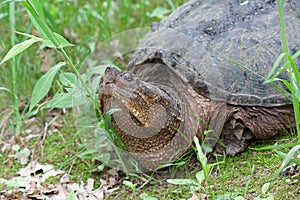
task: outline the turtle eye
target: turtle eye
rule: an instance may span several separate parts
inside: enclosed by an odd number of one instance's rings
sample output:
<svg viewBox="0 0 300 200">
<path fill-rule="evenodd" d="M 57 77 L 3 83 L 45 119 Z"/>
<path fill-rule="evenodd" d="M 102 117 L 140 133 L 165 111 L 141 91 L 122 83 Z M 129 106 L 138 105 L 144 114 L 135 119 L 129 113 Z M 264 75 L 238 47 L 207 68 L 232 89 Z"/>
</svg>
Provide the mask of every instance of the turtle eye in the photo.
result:
<svg viewBox="0 0 300 200">
<path fill-rule="evenodd" d="M 131 73 L 125 72 L 119 75 L 124 79 L 129 82 L 133 80 L 133 75 Z"/>
</svg>

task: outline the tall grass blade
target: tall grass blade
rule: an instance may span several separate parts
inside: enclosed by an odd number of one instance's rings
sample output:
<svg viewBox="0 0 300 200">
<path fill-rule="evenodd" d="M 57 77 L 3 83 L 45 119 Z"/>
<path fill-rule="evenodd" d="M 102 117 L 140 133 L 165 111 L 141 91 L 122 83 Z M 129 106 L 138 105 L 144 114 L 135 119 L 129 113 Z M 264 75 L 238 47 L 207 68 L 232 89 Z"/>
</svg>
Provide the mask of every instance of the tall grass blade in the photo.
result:
<svg viewBox="0 0 300 200">
<path fill-rule="evenodd" d="M 273 65 L 273 66 L 269 73 L 268 74 L 265 78 L 264 84 L 265 83 L 273 82 L 276 77 L 277 79 L 277 77 L 280 73 L 284 71 L 285 68 L 283 67 L 282 66 L 276 74 L 276 70 L 284 58 L 285 54 L 286 55 L 285 53 L 281 53 L 278 57 Z"/>
<path fill-rule="evenodd" d="M 283 162 L 280 167 L 276 172 L 274 176 L 273 175 L 272 180 L 276 178 L 282 171 L 290 162 L 294 157 L 295 153 L 300 149 L 300 145 L 296 145 L 298 146 L 294 146 L 288 153 L 283 161 Z"/>
<path fill-rule="evenodd" d="M 30 13 L 31 19 L 33 24 L 38 31 L 41 36 L 44 40 L 50 40 L 55 48 L 60 48 L 60 44 L 54 34 L 46 23 L 44 16 L 43 8 L 38 0 L 27 0 L 22 2 L 26 8 L 27 8 Z"/>
<path fill-rule="evenodd" d="M 249 149 L 257 151 L 264 151 L 277 149 L 281 148 L 285 148 L 284 149 L 293 147 L 300 144 L 298 143 L 300 142 L 296 142 L 292 143 L 282 144 L 277 144 L 268 146 L 260 147 L 259 148 L 249 147 Z"/>
<path fill-rule="evenodd" d="M 18 135 L 20 133 L 21 129 L 21 120 L 19 108 L 18 85 L 18 80 L 17 75 L 18 75 L 17 71 L 19 64 L 13 57 L 11 61 L 12 79 L 12 91 L 14 95 L 13 101 L 13 105 L 15 113 L 15 131 Z M 15 7 L 15 3 L 13 2 L 9 4 L 9 23 L 11 31 L 11 38 L 10 36 L 11 42 L 11 46 L 15 46 L 16 40 L 15 28 L 16 26 L 15 14 L 16 12 Z"/>
<path fill-rule="evenodd" d="M 203 152 L 202 148 L 199 142 L 199 140 L 195 135 L 194 138 L 194 142 L 196 146 L 197 151 L 197 155 L 198 159 L 200 162 L 203 169 L 205 179 L 207 179 L 207 178 L 209 174 L 210 167 L 207 164 L 207 160 L 206 156 Z"/>
<path fill-rule="evenodd" d="M 4 91 L 9 93 L 9 94 L 13 95 L 14 98 L 16 98 L 16 96 L 12 91 L 7 88 L 3 87 L 0 87 L 0 91 Z"/>
<path fill-rule="evenodd" d="M 247 70 L 261 78 L 263 78 L 265 77 L 255 71 L 252 70 L 246 66 L 235 60 L 230 58 L 229 61 L 233 63 L 234 64 L 235 64 L 240 67 Z M 279 93 L 285 97 L 289 99 L 290 98 L 288 94 L 289 94 L 286 90 L 280 87 L 274 83 L 272 82 L 270 82 L 271 86 L 279 92 L 277 93 Z M 278 79 L 274 79 L 274 81 L 276 80 L 280 80 Z"/>
<path fill-rule="evenodd" d="M 287 55 L 287 59 L 289 63 L 292 70 L 291 72 L 294 77 L 293 76 L 292 82 L 296 83 L 294 84 L 296 85 L 294 86 L 299 88 L 300 84 L 299 86 L 300 82 L 300 77 L 299 72 L 292 56 L 288 54 Z M 298 85 L 297 83 L 298 81 Z"/>
</svg>

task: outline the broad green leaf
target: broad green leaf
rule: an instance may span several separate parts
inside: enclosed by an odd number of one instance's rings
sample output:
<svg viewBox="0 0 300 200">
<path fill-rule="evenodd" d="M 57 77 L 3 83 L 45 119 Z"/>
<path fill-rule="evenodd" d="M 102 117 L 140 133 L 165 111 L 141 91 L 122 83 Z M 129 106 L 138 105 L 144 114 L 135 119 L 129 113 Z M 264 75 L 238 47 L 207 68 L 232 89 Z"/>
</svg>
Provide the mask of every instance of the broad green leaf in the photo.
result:
<svg viewBox="0 0 300 200">
<path fill-rule="evenodd" d="M 167 182 L 175 185 L 196 185 L 196 186 L 199 184 L 192 179 L 167 179 Z"/>
<path fill-rule="evenodd" d="M 156 17 L 161 19 L 167 14 L 171 12 L 172 11 L 163 7 L 157 7 L 150 15 L 150 17 Z"/>
<path fill-rule="evenodd" d="M 136 188 L 137 184 L 133 184 L 132 182 L 125 180 L 121 183 L 124 185 L 134 190 Z"/>
<path fill-rule="evenodd" d="M 99 153 L 97 149 L 88 149 L 79 154 L 78 155 L 79 158 L 90 159 L 94 158 L 96 153 Z"/>
<path fill-rule="evenodd" d="M 270 182 L 268 182 L 264 184 L 262 188 L 262 194 L 266 194 L 269 188 L 270 184 Z"/>
<path fill-rule="evenodd" d="M 17 152 L 22 148 L 18 145 L 13 145 L 12 149 Z"/>
<path fill-rule="evenodd" d="M 24 51 L 35 43 L 39 41 L 43 41 L 40 39 L 35 38 L 31 38 L 15 45 L 10 49 L 1 62 L 0 65 L 9 60 L 10 59 L 11 59 Z"/>
<path fill-rule="evenodd" d="M 201 183 L 205 180 L 204 171 L 202 170 L 196 173 L 196 179 L 198 180 L 199 184 L 203 184 Z"/>
<path fill-rule="evenodd" d="M 93 94 L 96 94 L 98 89 L 99 89 L 99 85 L 101 78 L 100 76 L 96 77 L 92 82 L 91 87 Z"/>
<path fill-rule="evenodd" d="M 76 200 L 77 199 L 75 194 L 74 191 L 71 191 L 67 197 L 66 200 Z"/>
<path fill-rule="evenodd" d="M 71 108 L 75 106 L 78 106 L 84 104 L 84 101 L 80 98 L 76 98 L 76 95 L 71 93 L 68 93 L 64 94 L 60 94 L 53 97 L 54 98 L 44 104 L 41 108 L 41 109 L 54 108 Z"/>
<path fill-rule="evenodd" d="M 65 73 L 61 73 L 59 76 L 59 79 L 60 83 L 64 85 L 64 86 L 68 86 L 69 87 L 73 85 L 75 85 L 75 84 L 77 80 L 76 75 L 74 73 L 68 72 L 63 72 Z"/>
<path fill-rule="evenodd" d="M 173 11 L 177 8 L 176 7 L 173 2 L 172 0 L 166 0 L 166 1 L 171 8 L 172 12 Z"/>
<path fill-rule="evenodd" d="M 97 168 L 99 171 L 103 171 L 105 167 L 105 166 L 106 165 L 102 164 L 97 167 Z"/>
<path fill-rule="evenodd" d="M 109 163 L 111 159 L 111 154 L 109 153 L 106 153 L 102 154 L 98 157 L 96 158 L 99 159 L 102 163 L 106 164 L 110 164 Z"/>
<path fill-rule="evenodd" d="M 41 100 L 46 96 L 50 89 L 54 78 L 59 69 L 66 64 L 65 62 L 61 62 L 59 63 L 53 67 L 37 81 L 33 90 L 30 103 L 29 112 L 33 111 L 32 110 L 39 102 Z"/>
<path fill-rule="evenodd" d="M 157 200 L 157 198 L 149 196 L 147 193 L 144 192 L 138 196 L 143 200 Z"/>
<path fill-rule="evenodd" d="M 54 32 L 54 34 L 60 45 L 60 47 L 65 47 L 74 46 L 73 44 L 67 41 L 64 37 L 59 34 Z M 48 39 L 46 39 L 44 43 L 47 47 L 52 48 L 56 48 L 56 47 L 53 43 L 53 42 Z"/>
</svg>

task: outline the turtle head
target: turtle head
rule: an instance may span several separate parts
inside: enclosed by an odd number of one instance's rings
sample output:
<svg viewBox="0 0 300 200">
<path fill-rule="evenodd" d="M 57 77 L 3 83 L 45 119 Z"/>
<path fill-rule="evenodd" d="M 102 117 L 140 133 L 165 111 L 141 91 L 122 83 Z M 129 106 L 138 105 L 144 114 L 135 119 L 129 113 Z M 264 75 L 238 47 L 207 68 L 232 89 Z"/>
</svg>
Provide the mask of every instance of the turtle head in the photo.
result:
<svg viewBox="0 0 300 200">
<path fill-rule="evenodd" d="M 193 90 L 165 65 L 161 64 L 147 64 L 139 66 L 140 72 L 136 72 L 137 76 L 129 72 L 120 72 L 114 68 L 108 67 L 101 81 L 99 96 L 99 104 L 103 114 L 112 109 L 117 108 L 118 110 L 112 113 L 112 124 L 130 151 L 140 162 L 145 167 L 149 169 L 153 169 L 161 164 L 169 162 L 181 155 L 187 150 L 198 131 L 201 125 L 198 115 L 198 111 L 202 108 L 208 108 L 207 103 L 197 103 L 197 94 L 193 94 Z"/>
<path fill-rule="evenodd" d="M 179 127 L 181 120 L 180 106 L 175 94 L 151 84 L 141 81 L 133 74 L 129 72 L 120 72 L 116 69 L 111 67 L 107 67 L 101 82 L 99 94 L 99 104 L 102 111 L 105 112 L 115 108 L 120 109 L 112 114 L 113 122 L 114 126 L 121 136 L 125 143 L 131 151 L 151 151 L 151 148 L 157 148 L 162 145 L 151 142 L 147 147 L 146 140 L 156 135 L 164 135 L 165 139 L 160 141 L 162 144 L 168 141 L 176 131 L 175 129 Z M 162 130 L 164 132 L 169 134 L 162 134 Z M 140 146 L 138 140 L 145 140 L 145 141 L 140 141 Z"/>
</svg>

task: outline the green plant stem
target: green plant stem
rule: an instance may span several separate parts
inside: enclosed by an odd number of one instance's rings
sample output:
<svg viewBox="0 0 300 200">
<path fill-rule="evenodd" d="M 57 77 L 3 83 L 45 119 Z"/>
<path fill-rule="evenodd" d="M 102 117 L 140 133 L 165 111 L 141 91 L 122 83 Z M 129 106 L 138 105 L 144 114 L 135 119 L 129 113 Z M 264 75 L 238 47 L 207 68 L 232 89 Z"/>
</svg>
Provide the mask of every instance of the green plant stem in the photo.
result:
<svg viewBox="0 0 300 200">
<path fill-rule="evenodd" d="M 13 98 L 13 102 L 15 113 L 16 126 L 15 127 L 15 131 L 18 135 L 20 132 L 21 122 L 19 109 L 18 90 L 18 86 L 17 88 L 18 83 L 17 80 L 17 76 L 16 61 L 14 57 L 11 62 L 12 68 L 12 79 L 13 77 L 12 84 Z M 11 41 L 11 45 L 14 46 L 15 44 L 16 39 L 15 28 L 15 4 L 16 3 L 13 2 L 9 3 L 9 22 L 11 31 L 11 35 L 10 39 Z"/>
<path fill-rule="evenodd" d="M 63 48 L 60 42 L 55 35 L 44 19 L 42 15 L 39 11 L 35 6 L 32 1 L 28 0 L 25 0 L 27 1 L 22 3 L 27 7 L 27 8 L 30 12 L 41 28 L 42 33 L 41 34 L 45 35 L 53 44 L 56 48 L 55 48 L 67 61 L 71 67 L 73 71 L 85 89 L 87 93 L 91 99 L 97 111 L 100 115 L 99 115 L 102 121 L 103 117 L 98 105 L 94 98 L 94 96 L 92 92 L 86 85 L 79 72 L 74 64 L 71 59 Z"/>
<path fill-rule="evenodd" d="M 102 121 L 103 120 L 104 120 L 103 116 L 99 107 L 97 103 L 94 98 L 94 96 L 92 92 L 86 85 L 86 84 L 80 75 L 80 74 L 76 67 L 69 56 L 68 55 L 63 48 L 57 48 L 62 55 L 67 61 L 70 65 L 73 71 L 76 75 L 87 92 L 93 103 L 93 104 L 97 111 L 100 115 L 99 115 Z"/>
<path fill-rule="evenodd" d="M 284 4 L 284 0 L 277 0 L 278 9 L 280 21 L 281 30 L 282 40 L 282 51 L 287 54 L 289 54 L 289 49 L 287 40 L 285 31 L 284 18 L 283 12 Z"/>
</svg>

